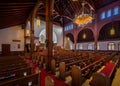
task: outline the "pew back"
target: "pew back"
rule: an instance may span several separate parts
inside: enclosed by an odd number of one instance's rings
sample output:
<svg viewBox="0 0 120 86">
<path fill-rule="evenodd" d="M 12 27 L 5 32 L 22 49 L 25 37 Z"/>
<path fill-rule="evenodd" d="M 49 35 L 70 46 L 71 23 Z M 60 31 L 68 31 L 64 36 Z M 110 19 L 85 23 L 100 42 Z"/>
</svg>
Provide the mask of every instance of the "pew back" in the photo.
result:
<svg viewBox="0 0 120 86">
<path fill-rule="evenodd" d="M 2 83 L 0 83 L 0 86 L 40 86 L 40 74 L 39 73 L 37 74 L 32 74 L 28 76 L 16 79 L 12 80 Z"/>
</svg>

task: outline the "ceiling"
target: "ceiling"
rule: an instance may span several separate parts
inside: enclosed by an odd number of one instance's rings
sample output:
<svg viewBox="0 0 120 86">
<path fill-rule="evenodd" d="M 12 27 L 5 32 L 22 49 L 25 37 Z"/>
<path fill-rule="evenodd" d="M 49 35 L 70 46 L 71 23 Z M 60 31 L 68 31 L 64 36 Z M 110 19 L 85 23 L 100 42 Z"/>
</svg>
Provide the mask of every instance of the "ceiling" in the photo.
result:
<svg viewBox="0 0 120 86">
<path fill-rule="evenodd" d="M 29 15 L 33 9 L 35 5 L 37 2 L 37 0 L 0 0 L 0 29 L 6 28 L 12 26 L 18 25 L 25 24 L 26 21 Z M 63 26 L 68 23 L 72 21 L 74 19 L 75 15 L 81 7 L 81 4 L 82 0 L 77 0 L 79 1 L 74 2 L 71 0 L 55 0 L 54 3 L 53 19 L 55 23 L 59 23 L 62 27 Z M 86 0 L 93 7 L 95 11 L 101 8 L 102 7 L 107 5 L 113 2 L 118 1 L 119 0 Z M 41 4 L 43 5 L 40 5 L 39 9 L 36 15 L 37 16 L 39 16 L 43 18 L 44 20 L 45 18 L 45 4 Z"/>
</svg>

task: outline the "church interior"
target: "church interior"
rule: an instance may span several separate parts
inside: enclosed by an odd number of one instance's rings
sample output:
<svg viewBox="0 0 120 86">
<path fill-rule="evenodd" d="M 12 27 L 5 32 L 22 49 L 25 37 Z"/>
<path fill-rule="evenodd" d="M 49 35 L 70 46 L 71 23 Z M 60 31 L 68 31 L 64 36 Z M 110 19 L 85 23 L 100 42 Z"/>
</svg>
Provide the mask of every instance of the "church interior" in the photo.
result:
<svg viewBox="0 0 120 86">
<path fill-rule="evenodd" d="M 0 86 L 120 86 L 120 27 L 120 0 L 4 0 L 0 0 Z"/>
</svg>

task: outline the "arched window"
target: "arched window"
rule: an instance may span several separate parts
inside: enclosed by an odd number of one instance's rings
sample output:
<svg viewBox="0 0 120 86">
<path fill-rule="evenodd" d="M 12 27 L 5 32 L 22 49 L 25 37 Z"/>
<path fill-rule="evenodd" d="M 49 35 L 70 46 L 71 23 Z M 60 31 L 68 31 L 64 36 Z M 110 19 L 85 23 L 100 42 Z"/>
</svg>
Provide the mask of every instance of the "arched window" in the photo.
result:
<svg viewBox="0 0 120 86">
<path fill-rule="evenodd" d="M 79 49 L 82 50 L 83 49 L 83 45 L 81 44 L 79 44 Z"/>
<path fill-rule="evenodd" d="M 90 43 L 88 45 L 88 50 L 93 50 L 93 45 L 94 44 Z"/>
<path fill-rule="evenodd" d="M 107 12 L 107 17 L 111 17 L 111 10 L 110 8 Z"/>
<path fill-rule="evenodd" d="M 115 50 L 115 43 L 111 42 L 112 43 L 108 43 L 108 50 Z"/>
<path fill-rule="evenodd" d="M 41 43 L 45 43 L 46 37 L 46 30 L 44 29 L 40 32 L 39 36 L 39 40 Z M 55 32 L 53 30 L 53 43 L 57 43 L 57 36 Z"/>
<path fill-rule="evenodd" d="M 118 15 L 119 13 L 119 7 L 115 7 L 113 10 L 113 15 Z"/>
<path fill-rule="evenodd" d="M 100 48 L 100 44 L 98 42 L 97 44 L 97 50 L 101 49 Z"/>
<path fill-rule="evenodd" d="M 105 12 L 102 12 L 100 17 L 101 21 L 103 19 L 105 19 Z"/>
</svg>

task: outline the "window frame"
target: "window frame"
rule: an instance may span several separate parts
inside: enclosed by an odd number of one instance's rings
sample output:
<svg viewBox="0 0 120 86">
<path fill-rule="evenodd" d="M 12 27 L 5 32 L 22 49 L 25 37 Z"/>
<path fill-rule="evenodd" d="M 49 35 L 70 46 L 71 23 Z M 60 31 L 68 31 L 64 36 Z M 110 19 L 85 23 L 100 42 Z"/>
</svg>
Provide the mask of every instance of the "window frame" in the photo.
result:
<svg viewBox="0 0 120 86">
<path fill-rule="evenodd" d="M 115 42 L 108 42 L 107 46 L 107 50 L 110 51 L 115 51 L 115 47 Z M 114 49 L 112 49 L 113 46 L 110 45 L 111 44 L 113 43 L 114 47 L 114 48 Z M 110 46 L 112 48 L 110 49 L 109 48 L 109 44 Z"/>
</svg>

